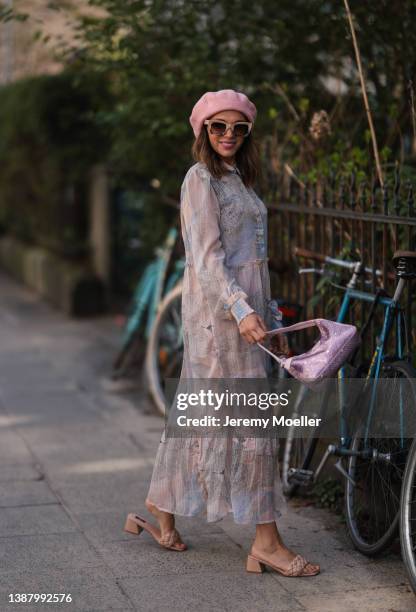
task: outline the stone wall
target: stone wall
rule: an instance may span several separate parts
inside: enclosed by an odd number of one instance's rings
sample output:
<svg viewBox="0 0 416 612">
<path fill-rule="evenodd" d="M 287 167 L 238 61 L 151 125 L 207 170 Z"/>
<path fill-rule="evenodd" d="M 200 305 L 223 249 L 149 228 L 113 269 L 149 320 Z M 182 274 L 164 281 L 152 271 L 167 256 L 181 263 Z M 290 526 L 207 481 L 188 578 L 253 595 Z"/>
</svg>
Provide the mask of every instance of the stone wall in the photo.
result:
<svg viewBox="0 0 416 612">
<path fill-rule="evenodd" d="M 69 262 L 41 248 L 28 246 L 13 237 L 5 236 L 0 239 L 0 266 L 17 280 L 27 285 L 52 304 L 70 316 L 93 316 L 104 312 L 107 307 L 107 298 L 105 286 L 88 265 Z"/>
</svg>

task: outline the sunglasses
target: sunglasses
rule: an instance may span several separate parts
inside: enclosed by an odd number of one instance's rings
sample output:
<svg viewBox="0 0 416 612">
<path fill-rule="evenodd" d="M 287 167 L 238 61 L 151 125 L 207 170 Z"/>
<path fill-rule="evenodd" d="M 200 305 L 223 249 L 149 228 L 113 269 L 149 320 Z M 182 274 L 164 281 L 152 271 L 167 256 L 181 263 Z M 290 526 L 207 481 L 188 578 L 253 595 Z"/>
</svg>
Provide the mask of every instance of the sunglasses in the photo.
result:
<svg viewBox="0 0 416 612">
<path fill-rule="evenodd" d="M 247 137 L 251 130 L 252 126 L 252 122 L 242 121 L 238 121 L 234 123 L 228 123 L 222 120 L 216 119 L 207 120 L 203 121 L 205 125 L 207 125 L 209 130 L 212 135 L 224 136 L 230 127 L 232 134 L 238 137 Z"/>
</svg>

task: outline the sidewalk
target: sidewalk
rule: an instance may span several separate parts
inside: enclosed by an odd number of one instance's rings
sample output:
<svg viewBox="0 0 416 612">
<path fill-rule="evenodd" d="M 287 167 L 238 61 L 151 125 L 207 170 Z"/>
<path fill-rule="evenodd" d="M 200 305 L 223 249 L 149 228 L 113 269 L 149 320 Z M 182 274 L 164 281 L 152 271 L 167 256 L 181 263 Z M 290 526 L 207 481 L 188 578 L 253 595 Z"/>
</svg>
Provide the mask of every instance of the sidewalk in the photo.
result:
<svg viewBox="0 0 416 612">
<path fill-rule="evenodd" d="M 353 550 L 337 517 L 310 507 L 293 507 L 279 525 L 287 544 L 322 566 L 322 574 L 313 578 L 285 578 L 269 571 L 260 576 L 245 573 L 245 560 L 254 529 L 235 525 L 231 517 L 212 525 L 198 519 L 177 517 L 177 526 L 190 549 L 183 554 L 161 549 L 146 532 L 138 538 L 122 531 L 126 513 L 135 510 L 145 513 L 144 501 L 163 424 L 142 392 L 115 395 L 105 392 L 100 380 L 109 372 L 119 333 L 109 318 L 71 322 L 3 274 L 0 278 L 0 611 L 78 610 L 85 612 L 114 610 L 223 612 L 228 611 L 298 611 L 399 612 L 416 609 L 416 599 L 408 586 L 400 556 L 396 551 L 378 560 L 369 560 Z M 71 593 L 72 603 L 8 604 L 10 593 Z"/>
</svg>

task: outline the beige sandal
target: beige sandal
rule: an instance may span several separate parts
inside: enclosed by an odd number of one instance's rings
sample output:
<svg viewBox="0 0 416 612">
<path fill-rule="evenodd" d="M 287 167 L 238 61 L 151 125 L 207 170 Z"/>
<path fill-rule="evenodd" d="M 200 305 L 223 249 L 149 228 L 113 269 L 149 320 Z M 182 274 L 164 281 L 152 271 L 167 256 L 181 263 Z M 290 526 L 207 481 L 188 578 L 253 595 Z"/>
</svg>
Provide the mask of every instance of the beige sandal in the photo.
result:
<svg viewBox="0 0 416 612">
<path fill-rule="evenodd" d="M 320 573 L 320 569 L 319 565 L 314 565 L 309 562 L 302 556 L 298 554 L 292 561 L 287 570 L 285 570 L 276 566 L 269 561 L 260 558 L 249 553 L 247 560 L 246 571 L 256 573 L 261 573 L 265 570 L 265 566 L 270 567 L 282 575 L 289 577 L 299 577 L 314 576 Z M 312 571 L 308 571 L 308 567 L 312 569 Z"/>
<path fill-rule="evenodd" d="M 124 527 L 124 531 L 138 535 L 144 530 L 148 531 L 153 537 L 162 547 L 180 552 L 185 551 L 187 548 L 186 544 L 179 544 L 180 536 L 176 528 L 174 528 L 162 537 L 159 528 L 155 526 L 136 514 L 132 513 L 128 513 Z"/>
</svg>

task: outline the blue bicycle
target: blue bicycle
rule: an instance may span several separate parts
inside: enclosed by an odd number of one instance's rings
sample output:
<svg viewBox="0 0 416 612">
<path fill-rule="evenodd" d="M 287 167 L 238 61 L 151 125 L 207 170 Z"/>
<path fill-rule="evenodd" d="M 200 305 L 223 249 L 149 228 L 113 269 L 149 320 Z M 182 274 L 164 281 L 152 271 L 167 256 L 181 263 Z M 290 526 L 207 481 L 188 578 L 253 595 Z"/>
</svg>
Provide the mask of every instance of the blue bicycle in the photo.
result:
<svg viewBox="0 0 416 612">
<path fill-rule="evenodd" d="M 164 244 L 156 249 L 154 260 L 149 263 L 138 283 L 131 301 L 128 315 L 124 327 L 119 350 L 113 364 L 113 378 L 117 379 L 123 375 L 131 364 L 136 360 L 139 354 L 144 357 L 149 340 L 163 300 L 179 282 L 183 275 L 184 265 L 183 257 L 173 260 L 172 255 L 177 242 L 178 232 L 177 227 L 172 227 L 169 231 Z"/>
<path fill-rule="evenodd" d="M 357 290 L 358 280 L 367 273 L 381 278 L 381 272 L 367 268 L 360 262 L 348 262 L 302 249 L 296 249 L 295 255 L 321 263 L 321 269 L 311 268 L 303 271 L 326 274 L 328 266 L 337 266 L 351 271 L 352 275 L 347 287 L 341 287 L 345 292 L 337 318 L 338 323 L 346 321 L 351 308 L 358 301 L 372 304 L 366 323 L 360 331 L 363 345 L 377 306 L 383 309 L 383 322 L 377 338 L 376 348 L 369 361 L 362 360 L 358 350 L 350 363 L 342 367 L 338 372 L 339 396 L 339 441 L 328 445 L 320 462 L 311 470 L 312 462 L 322 434 L 322 426 L 311 429 L 309 437 L 297 438 L 293 427 L 289 432 L 285 445 L 282 474 L 286 494 L 293 495 L 298 488 L 315 483 L 330 456 L 339 458 L 335 466 L 345 478 L 345 513 L 349 534 L 355 547 L 363 553 L 370 556 L 378 554 L 392 542 L 398 532 L 401 486 L 408 452 L 414 434 L 416 419 L 416 372 L 411 363 L 410 354 L 410 333 L 406 326 L 405 312 L 399 303 L 406 283 L 416 277 L 416 252 L 397 251 L 393 258 L 398 283 L 392 298 L 381 288 L 374 293 Z M 293 413 L 294 418 L 307 413 L 310 390 L 302 388 L 298 396 Z M 347 384 L 350 377 L 363 378 L 362 390 L 353 401 L 348 399 Z M 328 409 L 329 391 L 325 391 L 318 413 L 324 424 Z M 395 340 L 395 347 L 392 353 L 388 354 L 392 336 Z"/>
</svg>

